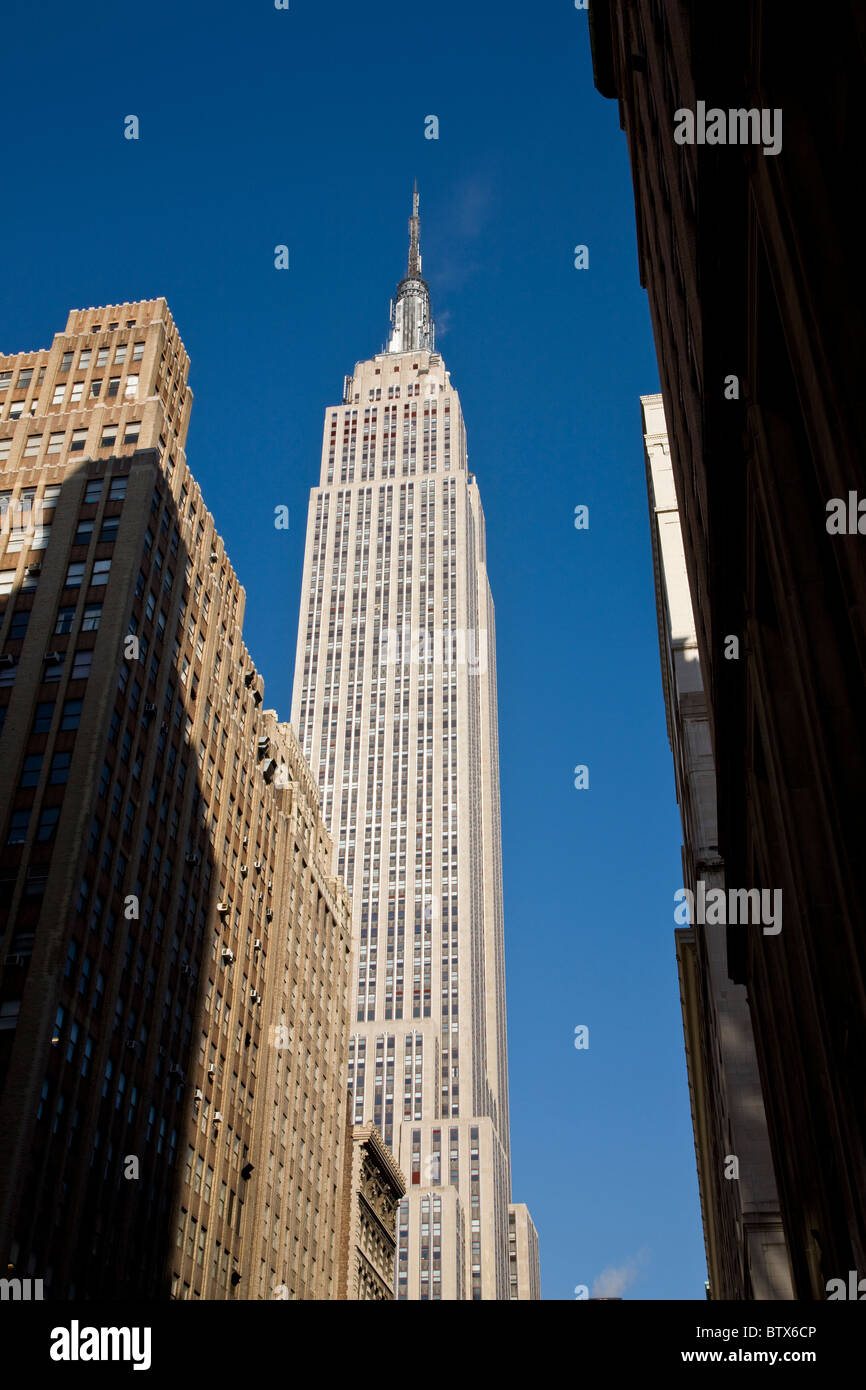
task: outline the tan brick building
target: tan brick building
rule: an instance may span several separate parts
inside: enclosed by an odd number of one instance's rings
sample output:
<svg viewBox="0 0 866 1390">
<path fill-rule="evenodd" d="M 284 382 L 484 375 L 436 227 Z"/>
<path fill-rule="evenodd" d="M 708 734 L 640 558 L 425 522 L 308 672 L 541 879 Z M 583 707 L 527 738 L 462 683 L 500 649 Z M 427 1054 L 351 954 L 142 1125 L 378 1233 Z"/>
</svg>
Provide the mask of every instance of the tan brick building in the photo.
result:
<svg viewBox="0 0 866 1390">
<path fill-rule="evenodd" d="M 244 594 L 186 462 L 184 446 L 191 403 L 187 357 L 164 299 L 74 312 L 50 349 L 0 358 L 0 1184 L 0 1255 L 12 1274 L 44 1278 L 47 1297 L 326 1298 L 335 1296 L 339 1226 L 338 1176 L 343 1169 L 350 935 L 348 899 L 330 872 L 332 848 L 321 818 L 317 791 L 291 729 L 262 707 L 263 685 L 242 639 Z"/>
</svg>

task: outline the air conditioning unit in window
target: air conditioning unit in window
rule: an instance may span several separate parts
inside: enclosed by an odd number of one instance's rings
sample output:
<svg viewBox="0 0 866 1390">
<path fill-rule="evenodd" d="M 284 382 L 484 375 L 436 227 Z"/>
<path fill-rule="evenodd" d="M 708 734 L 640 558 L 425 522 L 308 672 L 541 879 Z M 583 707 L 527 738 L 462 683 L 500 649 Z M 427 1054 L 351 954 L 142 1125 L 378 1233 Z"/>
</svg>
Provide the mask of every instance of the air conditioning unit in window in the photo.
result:
<svg viewBox="0 0 866 1390">
<path fill-rule="evenodd" d="M 27 565 L 25 570 L 26 574 L 33 576 L 37 576 L 41 574 L 42 570 L 42 565 L 38 561 Z"/>
<path fill-rule="evenodd" d="M 262 940 L 257 938 L 254 942 L 254 951 L 260 951 L 263 946 Z"/>
<path fill-rule="evenodd" d="M 252 670 L 250 670 L 245 673 L 244 678 L 244 682 L 247 687 L 251 686 L 255 677 L 255 672 Z"/>
<path fill-rule="evenodd" d="M 172 1063 L 168 1069 L 168 1076 L 182 1078 L 183 1076 L 183 1069 L 176 1063 Z"/>
<path fill-rule="evenodd" d="M 200 863 L 200 855 L 197 853 L 188 853 L 185 857 L 185 861 L 188 865 L 195 866 Z"/>
<path fill-rule="evenodd" d="M 209 1064 L 207 1069 L 207 1073 L 209 1077 L 214 1077 L 216 1074 L 216 1068 L 215 1064 Z"/>
<path fill-rule="evenodd" d="M 272 758 L 267 758 L 262 767 L 263 776 L 266 781 L 270 781 L 275 773 L 277 766 L 276 761 Z"/>
<path fill-rule="evenodd" d="M 8 957 L 8 963 L 13 966 L 22 966 L 25 960 L 25 956 L 21 954 L 15 954 Z"/>
<path fill-rule="evenodd" d="M 259 756 L 262 756 L 267 753 L 270 742 L 269 736 L 262 736 L 257 739 L 257 748 Z"/>
<path fill-rule="evenodd" d="M 229 964 L 234 962 L 234 952 L 228 947 L 222 947 L 221 957 L 224 963 Z"/>
<path fill-rule="evenodd" d="M 196 1088 L 194 1095 L 194 1102 L 198 1103 L 203 1100 L 203 1092 L 201 1088 Z"/>
<path fill-rule="evenodd" d="M 248 866 L 244 864 L 240 866 L 240 872 L 241 876 L 245 878 L 248 874 L 249 870 Z"/>
<path fill-rule="evenodd" d="M 274 914 L 272 909 L 268 909 L 266 913 L 266 921 L 272 921 Z"/>
<path fill-rule="evenodd" d="M 222 1122 L 223 1118 L 222 1112 L 217 1111 L 214 1115 L 213 1120 L 213 1124 L 218 1124 Z"/>
<path fill-rule="evenodd" d="M 230 909 L 229 903 L 225 902 L 219 902 L 216 904 L 218 913 L 222 914 L 226 914 Z"/>
<path fill-rule="evenodd" d="M 45 652 L 44 659 L 45 662 L 55 663 L 62 662 L 64 658 L 64 653 L 59 651 Z"/>
<path fill-rule="evenodd" d="M 160 731 L 167 734 L 170 728 L 169 721 L 163 720 L 160 727 Z"/>
<path fill-rule="evenodd" d="M 10 654 L 5 654 L 0 657 L 0 667 L 14 667 L 16 663 L 14 656 Z"/>
<path fill-rule="evenodd" d="M 156 713 L 157 707 L 155 703 L 151 702 L 144 702 L 143 707 L 143 714 L 149 717 Z"/>
<path fill-rule="evenodd" d="M 254 863 L 254 867 L 257 871 L 261 871 L 263 865 L 263 861 L 257 859 Z"/>
<path fill-rule="evenodd" d="M 133 1038 L 127 1038 L 125 1044 L 126 1049 L 132 1051 L 137 1051 L 137 1041 Z"/>
</svg>

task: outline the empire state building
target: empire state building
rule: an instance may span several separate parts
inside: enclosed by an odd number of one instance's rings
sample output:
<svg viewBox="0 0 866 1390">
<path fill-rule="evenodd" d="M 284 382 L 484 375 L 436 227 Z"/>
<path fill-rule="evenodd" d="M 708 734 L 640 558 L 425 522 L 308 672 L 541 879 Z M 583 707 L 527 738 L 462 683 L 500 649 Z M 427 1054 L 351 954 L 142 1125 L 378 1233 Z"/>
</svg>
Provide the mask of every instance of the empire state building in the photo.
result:
<svg viewBox="0 0 866 1390">
<path fill-rule="evenodd" d="M 404 1300 L 538 1298 L 537 1238 L 527 1209 L 511 1200 L 494 610 L 487 576 L 485 526 L 478 485 L 467 467 L 466 435 L 459 399 L 435 342 L 428 284 L 422 277 L 417 187 L 413 197 L 408 268 L 396 291 L 387 347 L 346 376 L 341 403 L 326 409 L 320 480 L 310 497 L 291 718 L 322 794 L 324 817 L 335 842 L 335 868 L 351 891 L 355 950 L 349 1073 L 355 1124 L 377 1124 L 408 1180 L 398 1222 L 396 1296 Z"/>
</svg>

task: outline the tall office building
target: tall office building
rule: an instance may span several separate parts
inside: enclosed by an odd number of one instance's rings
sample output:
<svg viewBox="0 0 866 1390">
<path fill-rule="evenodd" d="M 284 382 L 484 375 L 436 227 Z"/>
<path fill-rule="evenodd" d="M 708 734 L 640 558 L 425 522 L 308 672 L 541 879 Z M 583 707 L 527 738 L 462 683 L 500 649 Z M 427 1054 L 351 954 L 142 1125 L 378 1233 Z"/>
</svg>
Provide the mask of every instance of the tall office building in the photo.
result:
<svg viewBox="0 0 866 1390">
<path fill-rule="evenodd" d="M 589 13 L 596 87 L 617 101 L 632 163 L 640 273 L 648 292 L 715 761 L 719 849 L 730 885 L 782 893 L 783 925 L 778 935 L 728 928 L 727 955 L 732 976 L 747 992 L 796 1298 L 825 1299 L 829 1281 L 866 1268 L 866 932 L 861 863 L 866 837 L 864 687 L 866 683 L 866 566 L 856 504 L 866 495 L 866 432 L 859 347 L 866 333 L 858 170 L 862 157 L 860 106 L 866 71 L 866 9 L 850 0 L 828 7 L 814 25 L 793 24 L 785 7 L 743 0 L 719 6 L 669 0 L 594 0 Z"/>
<path fill-rule="evenodd" d="M 428 286 L 421 273 L 417 190 L 412 209 L 408 273 L 396 290 L 388 348 L 355 366 L 340 404 L 326 410 L 320 482 L 311 492 L 291 719 L 322 794 L 324 814 L 336 844 L 336 869 L 352 895 L 356 960 L 349 1062 L 356 1123 L 376 1124 L 410 1184 L 398 1220 L 397 1299 L 508 1299 L 510 1170 L 494 615 L 487 575 L 484 522 L 477 482 L 468 470 L 465 431 L 458 396 L 435 344 Z"/>
<path fill-rule="evenodd" d="M 74 312 L 50 349 L 0 358 L 0 1075 L 0 1259 L 11 1277 L 43 1279 L 46 1297 L 336 1298 L 345 1149 L 350 929 L 346 891 L 330 874 L 332 853 L 311 775 L 292 730 L 262 707 L 263 685 L 242 639 L 244 594 L 186 462 L 184 445 L 191 400 L 188 359 L 164 299 Z"/>
</svg>

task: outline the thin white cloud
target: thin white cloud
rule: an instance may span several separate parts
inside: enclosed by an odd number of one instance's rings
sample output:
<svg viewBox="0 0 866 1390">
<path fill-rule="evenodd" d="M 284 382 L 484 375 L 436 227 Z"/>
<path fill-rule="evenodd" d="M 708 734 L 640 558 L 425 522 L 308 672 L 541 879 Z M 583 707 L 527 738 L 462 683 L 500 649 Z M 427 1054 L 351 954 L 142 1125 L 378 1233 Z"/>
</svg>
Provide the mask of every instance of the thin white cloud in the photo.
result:
<svg viewBox="0 0 866 1390">
<path fill-rule="evenodd" d="M 483 254 L 479 243 L 490 234 L 490 228 L 495 219 L 496 198 L 493 173 L 486 172 L 461 180 L 455 188 L 449 206 L 445 209 L 444 220 L 448 233 L 442 258 L 437 257 L 435 267 L 435 283 L 440 290 L 457 291 L 483 266 Z"/>
<path fill-rule="evenodd" d="M 626 1290 L 631 1286 L 642 1272 L 649 1258 L 649 1251 L 643 1247 L 637 1254 L 629 1257 L 620 1265 L 606 1267 L 597 1277 L 592 1285 L 591 1296 L 601 1298 L 621 1297 Z"/>
</svg>

